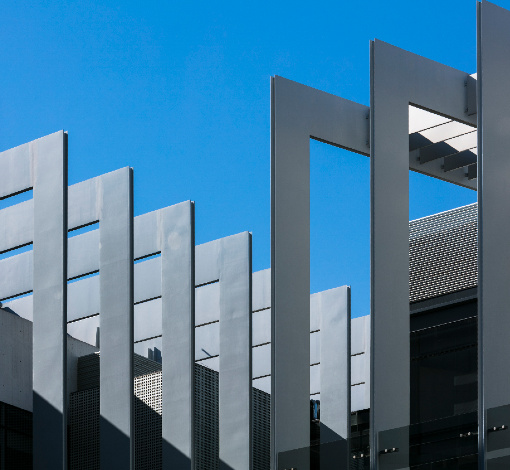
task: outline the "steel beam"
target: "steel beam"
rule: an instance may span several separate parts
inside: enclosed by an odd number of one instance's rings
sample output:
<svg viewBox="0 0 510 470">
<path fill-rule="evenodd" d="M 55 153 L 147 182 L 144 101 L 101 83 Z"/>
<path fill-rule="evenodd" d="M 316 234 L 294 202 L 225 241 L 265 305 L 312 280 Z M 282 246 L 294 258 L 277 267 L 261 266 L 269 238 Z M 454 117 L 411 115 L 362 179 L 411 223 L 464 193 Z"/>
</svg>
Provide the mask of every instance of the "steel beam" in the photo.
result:
<svg viewBox="0 0 510 470">
<path fill-rule="evenodd" d="M 219 452 L 220 470 L 252 470 L 252 358 L 251 337 L 252 333 L 251 316 L 252 311 L 251 264 L 251 233 L 245 232 L 196 247 L 196 284 L 200 285 L 219 280 L 220 287 L 219 358 Z"/>
<path fill-rule="evenodd" d="M 457 169 L 466 167 L 477 163 L 477 158 L 476 149 L 471 150 L 465 150 L 461 152 L 448 156 L 444 161 L 444 166 L 443 168 L 445 172 L 449 172 Z"/>
<path fill-rule="evenodd" d="M 309 361 L 310 353 L 310 311 L 309 292 L 310 288 L 309 191 L 309 141 L 311 137 L 368 156 L 368 108 L 364 106 L 279 77 L 273 77 L 272 82 L 272 101 L 271 212 L 271 307 L 272 311 L 271 342 L 272 383 L 271 390 L 271 468 L 276 470 L 278 466 L 278 454 L 300 448 L 308 448 L 310 443 L 309 407 L 310 379 Z M 297 455 L 289 465 L 305 470 L 309 467 L 308 453 Z"/>
<path fill-rule="evenodd" d="M 100 218 L 100 332 L 101 336 L 100 391 L 100 464 L 102 469 L 112 469 L 125 470 L 134 468 L 133 395 L 133 175 L 131 167 L 101 176 L 99 220 Z"/>
<path fill-rule="evenodd" d="M 351 348 L 350 287 L 344 286 L 315 294 L 319 297 L 320 305 L 320 373 L 321 413 L 320 420 L 321 468 L 325 470 L 338 466 L 342 468 L 339 462 L 344 462 L 346 470 L 350 466 L 351 458 L 349 451 L 351 411 Z"/>
<path fill-rule="evenodd" d="M 507 207 L 510 200 L 510 186 L 508 182 L 510 167 L 508 152 L 510 145 L 510 136 L 508 125 L 510 118 L 510 96 L 508 92 L 508 82 L 510 74 L 510 61 L 508 55 L 510 48 L 510 12 L 489 2 L 478 3 L 478 159 L 478 208 L 479 214 L 478 237 L 478 257 L 479 385 L 479 468 L 491 470 L 510 468 L 510 431 L 495 432 L 503 426 L 510 427 L 510 372 L 508 362 L 510 347 L 507 333 L 510 329 L 510 318 L 507 311 L 510 300 L 510 251 L 507 246 L 510 236 L 510 220 Z"/>
<path fill-rule="evenodd" d="M 29 148 L 33 171 L 34 244 L 33 251 L 33 456 L 34 469 L 67 469 L 67 463 L 67 268 L 67 133 L 58 132 L 30 143 Z"/>
<path fill-rule="evenodd" d="M 468 74 L 421 57 L 377 40 L 371 43 L 371 269 L 371 352 L 371 470 L 409 468 L 410 385 L 409 302 L 409 169 L 420 165 L 409 161 L 409 105 L 413 105 L 474 126 L 476 118 L 466 113 L 466 97 L 464 83 Z M 386 448 L 398 448 L 399 452 L 379 455 Z"/>
<path fill-rule="evenodd" d="M 99 303 L 99 318 L 101 338 L 100 399 L 100 464 L 102 469 L 134 469 L 133 400 L 133 283 L 134 279 L 133 256 L 133 171 L 127 167 L 74 185 L 69 190 L 68 230 L 99 222 L 99 229 L 70 239 L 69 277 L 75 277 L 99 270 L 99 283 L 96 278 L 84 280 L 70 291 L 78 292 L 84 287 L 95 290 L 99 287 L 98 297 L 91 294 L 86 304 L 81 307 L 82 315 L 86 308 L 96 310 Z M 97 321 L 94 317 L 91 327 L 95 330 Z M 73 298 L 74 306 L 79 299 Z"/>
<path fill-rule="evenodd" d="M 0 211 L 1 217 L 1 251 L 7 251 L 33 242 L 33 251 L 2 260 L 2 272 L 4 276 L 0 294 L 2 298 L 33 291 L 30 308 L 37 312 L 33 317 L 33 460 L 35 469 L 67 469 L 67 304 L 67 134 L 61 131 L 0 153 L 0 172 L 3 176 L 0 198 L 4 198 L 33 188 L 33 199 Z"/>
<path fill-rule="evenodd" d="M 161 259 L 162 334 L 162 355 L 163 359 L 162 388 L 162 409 L 163 469 L 182 470 L 194 470 L 194 415 L 195 307 L 195 280 L 194 203 L 189 201 L 158 211 L 157 229 Z"/>
</svg>

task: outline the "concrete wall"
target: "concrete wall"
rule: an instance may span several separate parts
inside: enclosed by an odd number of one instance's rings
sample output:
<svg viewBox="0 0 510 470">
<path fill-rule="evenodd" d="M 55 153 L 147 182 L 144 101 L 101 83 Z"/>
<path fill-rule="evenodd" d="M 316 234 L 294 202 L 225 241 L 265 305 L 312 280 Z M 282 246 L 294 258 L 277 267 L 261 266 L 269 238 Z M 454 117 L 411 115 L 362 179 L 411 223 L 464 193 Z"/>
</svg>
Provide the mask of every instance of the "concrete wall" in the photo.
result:
<svg viewBox="0 0 510 470">
<path fill-rule="evenodd" d="M 33 408 L 32 395 L 32 322 L 22 318 L 15 314 L 0 308 L 0 331 L 2 331 L 2 340 L 0 344 L 0 376 L 9 379 L 1 381 L 0 392 L 0 401 L 31 412 Z M 91 345 L 68 336 L 68 361 L 67 365 L 68 375 L 68 389 L 69 393 L 77 391 L 77 358 L 99 350 Z"/>
</svg>

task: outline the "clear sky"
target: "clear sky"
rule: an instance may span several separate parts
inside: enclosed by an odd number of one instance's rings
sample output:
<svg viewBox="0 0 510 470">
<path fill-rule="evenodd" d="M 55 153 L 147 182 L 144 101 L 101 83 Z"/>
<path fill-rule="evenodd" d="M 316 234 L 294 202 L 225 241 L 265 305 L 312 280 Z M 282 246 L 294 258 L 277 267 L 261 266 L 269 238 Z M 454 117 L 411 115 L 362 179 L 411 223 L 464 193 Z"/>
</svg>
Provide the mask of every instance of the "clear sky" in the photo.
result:
<svg viewBox="0 0 510 470">
<path fill-rule="evenodd" d="M 253 266 L 256 271 L 270 267 L 270 76 L 276 74 L 369 105 L 369 39 L 377 38 L 473 74 L 476 69 L 476 0 L 354 1 L 163 2 L 117 1 L 9 1 L 3 1 L 0 18 L 0 151 L 62 129 L 69 132 L 69 184 L 129 165 L 135 170 L 135 214 L 140 214 L 189 199 L 196 201 L 196 243 L 201 243 L 246 230 L 253 232 Z M 369 159 L 312 141 L 311 146 L 311 254 L 311 292 L 346 284 L 352 285 L 353 317 L 369 313 Z M 476 193 L 411 174 L 410 185 L 412 219 L 476 201 Z M 510 0 L 498 0 L 497 4 L 510 9 Z"/>
</svg>

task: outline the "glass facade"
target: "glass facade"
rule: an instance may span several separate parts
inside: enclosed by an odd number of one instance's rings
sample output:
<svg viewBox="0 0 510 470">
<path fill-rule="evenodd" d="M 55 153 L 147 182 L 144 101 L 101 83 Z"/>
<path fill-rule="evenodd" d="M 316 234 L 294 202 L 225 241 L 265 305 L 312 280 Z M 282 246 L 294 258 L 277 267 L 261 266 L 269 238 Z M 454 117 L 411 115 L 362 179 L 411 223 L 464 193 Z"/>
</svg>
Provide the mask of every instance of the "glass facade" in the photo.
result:
<svg viewBox="0 0 510 470">
<path fill-rule="evenodd" d="M 477 469 L 477 303 L 475 299 L 431 309 L 411 316 L 411 385 L 410 468 L 424 470 L 446 468 Z"/>
<path fill-rule="evenodd" d="M 12 469 L 29 470 L 33 469 L 32 460 L 32 413 L 5 403 L 0 402 L 0 470 L 8 470 Z"/>
</svg>

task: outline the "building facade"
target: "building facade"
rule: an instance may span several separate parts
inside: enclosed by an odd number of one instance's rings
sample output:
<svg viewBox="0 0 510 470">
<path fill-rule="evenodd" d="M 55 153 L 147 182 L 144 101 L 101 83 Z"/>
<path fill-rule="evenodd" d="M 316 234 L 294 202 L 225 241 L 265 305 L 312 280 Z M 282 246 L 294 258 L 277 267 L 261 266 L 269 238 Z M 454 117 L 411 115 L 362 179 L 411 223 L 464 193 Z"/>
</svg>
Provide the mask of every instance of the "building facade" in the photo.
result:
<svg viewBox="0 0 510 470">
<path fill-rule="evenodd" d="M 252 274 L 251 235 L 248 231 L 195 247 L 194 202 L 188 201 L 134 218 L 132 169 L 125 168 L 67 187 L 67 133 L 59 132 L 0 153 L 0 197 L 13 203 L 0 211 L 0 269 L 0 289 L 2 332 L 2 466 L 15 459 L 26 462 L 32 449 L 34 469 L 86 468 L 89 464 L 72 452 L 91 457 L 101 469 L 168 468 L 218 468 L 222 470 L 340 468 L 400 469 L 471 468 L 495 470 L 510 467 L 510 382 L 508 369 L 510 319 L 506 313 L 510 278 L 510 220 L 503 215 L 507 191 L 510 96 L 503 85 L 510 74 L 510 12 L 485 1 L 477 4 L 478 63 L 476 74 L 454 69 L 376 40 L 371 43 L 371 82 L 369 107 L 276 76 L 271 79 L 271 269 Z M 367 156 L 371 163 L 371 316 L 350 321 L 350 287 L 344 286 L 310 296 L 309 139 L 314 139 Z M 478 203 L 409 223 L 409 169 L 477 191 Z M 156 369 L 137 375 L 141 363 Z M 33 197 L 18 201 L 29 190 Z"/>
</svg>

